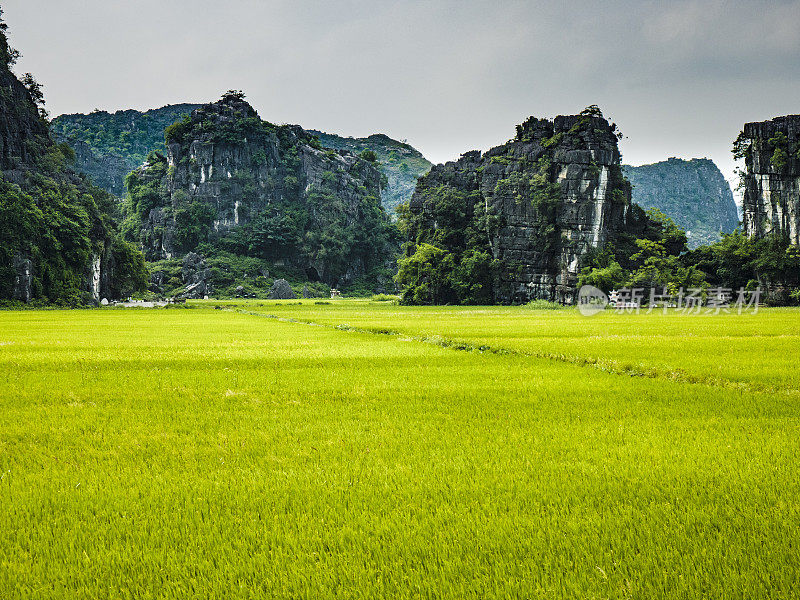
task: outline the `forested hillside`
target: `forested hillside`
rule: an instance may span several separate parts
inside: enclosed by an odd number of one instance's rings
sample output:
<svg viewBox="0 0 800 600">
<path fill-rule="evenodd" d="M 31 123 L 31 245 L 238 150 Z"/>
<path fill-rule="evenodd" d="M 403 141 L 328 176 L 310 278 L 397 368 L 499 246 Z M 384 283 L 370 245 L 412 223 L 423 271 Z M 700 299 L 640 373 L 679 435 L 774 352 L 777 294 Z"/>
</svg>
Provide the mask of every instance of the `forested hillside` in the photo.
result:
<svg viewBox="0 0 800 600">
<path fill-rule="evenodd" d="M 151 151 L 165 152 L 164 130 L 199 106 L 195 104 L 177 104 L 142 112 L 134 110 L 123 110 L 112 113 L 96 110 L 89 114 L 60 115 L 51 122 L 51 129 L 59 141 L 67 142 L 76 152 L 76 168 L 89 176 L 94 183 L 120 198 L 124 193 L 124 180 L 126 175 L 144 162 Z"/>
<path fill-rule="evenodd" d="M 118 206 L 110 194 L 94 186 L 73 170 L 74 152 L 67 144 L 56 144 L 49 133 L 42 90 L 31 74 L 25 74 L 20 80 L 10 70 L 19 55 L 9 44 L 0 12 L 0 300 L 33 301 L 78 305 L 97 301 L 102 297 L 120 297 L 141 289 L 146 284 L 146 273 L 140 252 L 132 245 L 124 241 L 118 232 Z"/>
</svg>

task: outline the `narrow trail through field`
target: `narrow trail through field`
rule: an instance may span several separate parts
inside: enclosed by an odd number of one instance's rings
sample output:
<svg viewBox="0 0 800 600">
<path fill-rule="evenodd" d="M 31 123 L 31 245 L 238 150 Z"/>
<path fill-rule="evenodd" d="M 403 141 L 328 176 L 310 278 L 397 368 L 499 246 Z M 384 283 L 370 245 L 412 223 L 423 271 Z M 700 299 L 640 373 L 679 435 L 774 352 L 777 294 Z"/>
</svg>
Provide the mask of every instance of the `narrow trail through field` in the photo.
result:
<svg viewBox="0 0 800 600">
<path fill-rule="evenodd" d="M 530 351 L 483 345 L 476 345 L 464 340 L 451 339 L 440 336 L 417 336 L 398 330 L 387 328 L 370 328 L 356 327 L 345 324 L 328 324 L 307 320 L 238 309 L 226 309 L 245 315 L 271 319 L 282 322 L 318 327 L 353 333 L 389 336 L 395 337 L 399 340 L 428 344 L 459 351 L 523 357 L 554 361 L 577 366 L 590 368 L 614 375 L 667 380 L 682 383 L 738 390 L 745 392 L 778 394 L 793 397 L 800 397 L 800 389 L 784 386 L 755 385 L 751 383 L 713 376 L 695 375 L 681 369 L 662 368 L 639 365 L 621 364 L 617 361 L 599 358 L 543 351 Z"/>
</svg>

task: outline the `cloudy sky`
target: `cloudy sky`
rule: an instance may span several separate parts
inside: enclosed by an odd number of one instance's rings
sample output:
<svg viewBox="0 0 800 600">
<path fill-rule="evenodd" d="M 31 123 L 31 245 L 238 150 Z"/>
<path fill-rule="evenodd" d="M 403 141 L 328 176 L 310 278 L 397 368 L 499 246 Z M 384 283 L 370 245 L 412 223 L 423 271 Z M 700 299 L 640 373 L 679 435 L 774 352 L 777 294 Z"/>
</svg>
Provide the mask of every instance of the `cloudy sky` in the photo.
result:
<svg viewBox="0 0 800 600">
<path fill-rule="evenodd" d="M 800 1 L 562 2 L 383 0 L 323 2 L 248 0 L 0 0 L 14 45 L 24 53 L 16 72 L 32 71 L 44 87 L 51 115 L 92 110 L 149 109 L 170 103 L 215 101 L 228 88 L 242 89 L 264 119 L 359 137 L 378 131 L 407 140 L 435 162 L 453 159 L 469 149 L 487 149 L 512 137 L 515 124 L 528 117 L 574 113 L 595 102 L 623 130 L 623 161 L 637 165 L 671 157 L 711 157 L 729 178 L 734 172 L 729 147 L 744 122 L 800 112 Z"/>
</svg>

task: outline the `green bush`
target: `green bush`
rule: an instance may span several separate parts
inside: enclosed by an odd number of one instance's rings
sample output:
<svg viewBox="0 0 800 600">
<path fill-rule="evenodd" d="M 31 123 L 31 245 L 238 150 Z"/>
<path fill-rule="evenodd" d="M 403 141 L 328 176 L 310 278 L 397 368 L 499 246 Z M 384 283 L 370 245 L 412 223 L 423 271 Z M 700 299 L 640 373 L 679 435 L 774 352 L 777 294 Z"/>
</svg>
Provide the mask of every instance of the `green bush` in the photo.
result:
<svg viewBox="0 0 800 600">
<path fill-rule="evenodd" d="M 363 150 L 359 155 L 359 157 L 366 161 L 374 163 L 378 160 L 377 154 L 371 150 Z"/>
</svg>

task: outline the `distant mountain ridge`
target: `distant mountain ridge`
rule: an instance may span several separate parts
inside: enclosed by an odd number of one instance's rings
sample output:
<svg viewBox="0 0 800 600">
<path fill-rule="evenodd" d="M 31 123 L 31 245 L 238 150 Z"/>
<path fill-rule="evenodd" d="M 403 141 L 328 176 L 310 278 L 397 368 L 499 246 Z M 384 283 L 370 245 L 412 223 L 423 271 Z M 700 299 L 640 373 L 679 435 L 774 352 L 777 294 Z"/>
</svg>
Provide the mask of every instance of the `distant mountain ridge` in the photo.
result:
<svg viewBox="0 0 800 600">
<path fill-rule="evenodd" d="M 189 103 L 165 106 L 143 112 L 131 109 L 113 112 L 97 111 L 87 114 L 78 113 L 58 116 L 51 123 L 51 130 L 58 141 L 68 143 L 76 153 L 75 169 L 88 175 L 95 184 L 118 197 L 123 196 L 125 191 L 124 180 L 127 174 L 144 163 L 149 153 L 154 150 L 166 153 L 164 129 L 202 105 Z"/>
<path fill-rule="evenodd" d="M 358 154 L 366 150 L 370 150 L 376 153 L 381 172 L 387 177 L 387 184 L 381 194 L 382 204 L 389 213 L 393 212 L 398 205 L 409 201 L 414 192 L 418 178 L 428 173 L 434 165 L 417 150 L 406 142 L 395 140 L 384 134 L 373 134 L 365 138 L 345 137 L 316 130 L 308 130 L 312 135 L 316 135 L 324 147 L 346 150 Z"/>
<path fill-rule="evenodd" d="M 52 121 L 51 130 L 59 141 L 67 142 L 76 152 L 76 169 L 88 175 L 95 184 L 120 198 L 125 194 L 124 180 L 127 174 L 143 164 L 151 151 L 167 152 L 163 135 L 166 128 L 201 106 L 200 104 L 183 103 L 144 111 L 130 109 L 113 112 L 99 111 L 62 115 Z M 413 193 L 418 178 L 428 173 L 432 165 L 420 152 L 407 143 L 393 139 L 379 132 L 364 138 L 346 137 L 315 130 L 308 132 L 318 137 L 322 146 L 336 150 L 346 150 L 358 154 L 366 150 L 375 151 L 382 173 L 387 177 L 387 183 L 381 194 L 382 205 L 391 214 L 397 205 L 408 201 Z"/>
<path fill-rule="evenodd" d="M 730 233 L 739 226 L 738 212 L 730 186 L 719 169 L 709 158 L 697 158 L 689 160 L 670 158 L 665 161 L 636 167 L 627 165 L 623 166 L 624 173 L 633 185 L 632 200 L 644 208 L 656 208 L 670 217 L 687 232 L 689 248 L 693 248 L 719 240 L 721 232 Z"/>
</svg>

